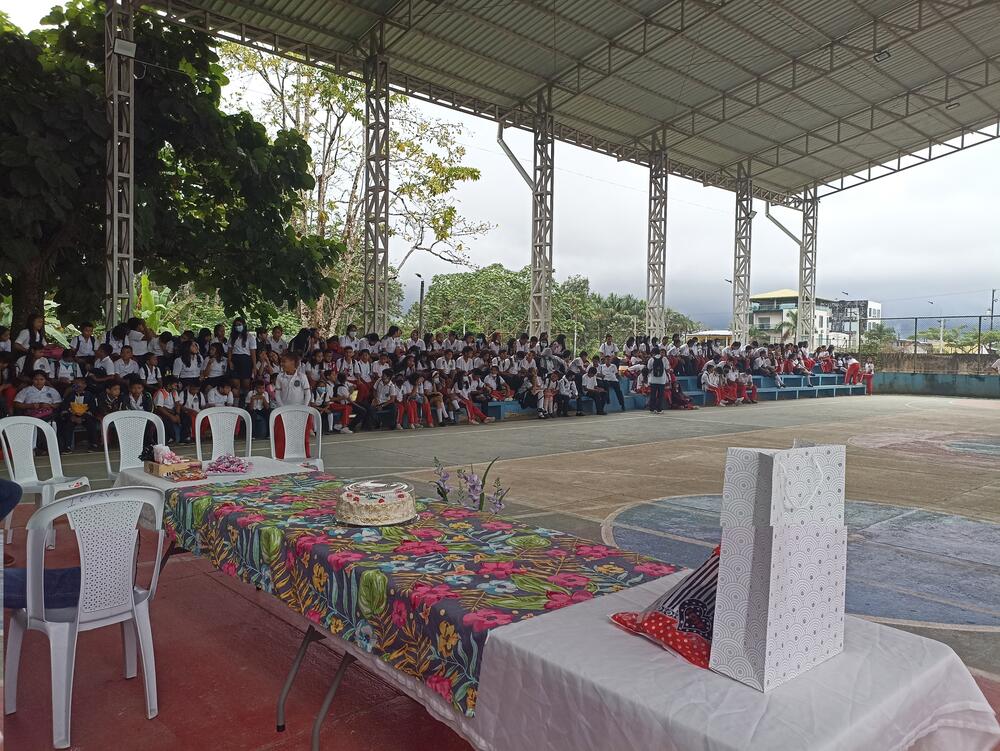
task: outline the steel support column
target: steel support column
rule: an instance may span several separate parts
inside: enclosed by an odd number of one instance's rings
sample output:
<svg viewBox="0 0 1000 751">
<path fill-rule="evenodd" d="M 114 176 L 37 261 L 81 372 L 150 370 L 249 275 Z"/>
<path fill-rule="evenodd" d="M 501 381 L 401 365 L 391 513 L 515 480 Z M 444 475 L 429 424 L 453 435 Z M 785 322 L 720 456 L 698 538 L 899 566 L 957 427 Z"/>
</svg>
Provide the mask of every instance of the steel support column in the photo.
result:
<svg viewBox="0 0 1000 751">
<path fill-rule="evenodd" d="M 554 145 L 554 119 L 551 114 L 551 87 L 537 94 L 534 128 L 531 276 L 531 294 L 529 308 L 529 331 L 532 337 L 549 330 L 551 322 L 551 307 L 553 223 Z"/>
<path fill-rule="evenodd" d="M 130 317 L 132 307 L 134 266 L 133 243 L 133 217 L 134 199 L 133 156 L 134 56 L 116 51 L 116 39 L 130 43 L 134 41 L 132 0 L 107 0 L 105 16 L 105 69 L 106 115 L 109 129 L 107 144 L 106 175 L 106 280 L 105 314 L 107 328 Z"/>
<path fill-rule="evenodd" d="M 384 54 L 384 38 L 383 27 L 380 23 L 370 33 L 368 55 L 364 63 L 365 101 L 365 149 L 364 204 L 365 208 L 363 318 L 365 331 L 384 335 L 388 327 L 388 285 L 389 265 L 388 261 L 389 219 L 389 90 L 388 61 Z"/>
<path fill-rule="evenodd" d="M 662 339 L 665 334 L 666 320 L 665 316 L 666 300 L 665 282 L 666 270 L 667 195 L 668 183 L 667 153 L 661 147 L 651 152 L 649 159 L 648 228 L 647 257 L 646 314 L 646 334 Z"/>
<path fill-rule="evenodd" d="M 818 208 L 817 185 L 806 188 L 803 194 L 802 215 L 802 228 L 799 258 L 799 295 L 796 334 L 797 341 L 805 341 L 810 349 L 818 345 L 812 340 L 815 328 L 816 261 Z"/>
<path fill-rule="evenodd" d="M 731 326 L 735 339 L 745 343 L 749 337 L 750 319 L 750 278 L 751 256 L 751 236 L 753 212 L 752 182 L 748 170 L 749 164 L 741 161 L 737 166 L 735 228 L 734 266 L 732 281 L 733 291 L 733 320 Z"/>
</svg>

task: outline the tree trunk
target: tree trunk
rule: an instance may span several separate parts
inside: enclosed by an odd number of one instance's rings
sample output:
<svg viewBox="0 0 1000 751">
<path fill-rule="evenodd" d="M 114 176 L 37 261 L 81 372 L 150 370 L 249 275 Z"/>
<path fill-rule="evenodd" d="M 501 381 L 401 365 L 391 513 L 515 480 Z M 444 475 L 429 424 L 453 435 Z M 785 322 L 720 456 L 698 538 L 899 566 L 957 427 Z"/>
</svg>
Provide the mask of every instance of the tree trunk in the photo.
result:
<svg viewBox="0 0 1000 751">
<path fill-rule="evenodd" d="M 14 336 L 20 331 L 29 315 L 44 312 L 44 303 L 47 278 L 47 274 L 44 262 L 40 255 L 37 255 L 29 262 L 13 277 L 12 294 L 12 319 L 11 328 Z"/>
</svg>

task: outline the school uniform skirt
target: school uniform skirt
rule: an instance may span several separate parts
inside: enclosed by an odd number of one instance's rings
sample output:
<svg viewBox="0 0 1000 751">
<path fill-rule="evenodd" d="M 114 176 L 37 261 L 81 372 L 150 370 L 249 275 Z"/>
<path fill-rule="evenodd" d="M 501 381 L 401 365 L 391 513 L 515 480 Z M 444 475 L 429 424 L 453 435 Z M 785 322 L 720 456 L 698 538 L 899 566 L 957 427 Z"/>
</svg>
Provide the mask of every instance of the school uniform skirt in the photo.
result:
<svg viewBox="0 0 1000 751">
<path fill-rule="evenodd" d="M 252 377 L 252 362 L 250 354 L 242 355 L 233 354 L 232 359 L 232 367 L 230 372 L 230 376 L 242 380 L 250 380 Z"/>
</svg>

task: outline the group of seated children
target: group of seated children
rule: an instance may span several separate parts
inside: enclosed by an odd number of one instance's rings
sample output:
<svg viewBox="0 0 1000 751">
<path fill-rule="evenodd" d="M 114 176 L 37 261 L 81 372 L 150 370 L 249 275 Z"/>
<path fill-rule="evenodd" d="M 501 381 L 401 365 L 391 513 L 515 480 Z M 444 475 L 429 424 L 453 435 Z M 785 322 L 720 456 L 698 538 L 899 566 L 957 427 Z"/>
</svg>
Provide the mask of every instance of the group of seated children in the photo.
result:
<svg viewBox="0 0 1000 751">
<path fill-rule="evenodd" d="M 420 335 L 415 329 L 405 340 L 397 325 L 380 334 L 360 335 L 353 324 L 340 336 L 323 337 L 316 329 L 302 329 L 288 342 L 280 326 L 251 332 L 241 317 L 210 330 L 154 333 L 141 318 L 133 318 L 98 337 L 88 322 L 65 348 L 47 341 L 42 315 L 32 315 L 13 342 L 8 330 L 0 328 L 0 413 L 32 415 L 57 424 L 62 451 L 73 451 L 77 432 L 83 432 L 92 451 L 100 448 L 100 422 L 106 414 L 125 409 L 151 411 L 163 419 L 169 443 L 193 441 L 196 414 L 209 407 L 241 406 L 251 413 L 254 437 L 268 437 L 270 410 L 284 405 L 307 405 L 319 410 L 326 432 L 349 433 L 360 428 L 391 427 L 397 430 L 456 424 L 462 411 L 470 424 L 488 423 L 487 408 L 491 401 L 516 401 L 542 419 L 581 415 L 587 400 L 601 416 L 614 399 L 623 412 L 626 404 L 619 376 L 631 378 L 638 393 L 646 395 L 649 411 L 695 408 L 677 380 L 679 376 L 697 376 L 718 405 L 757 403 L 757 390 L 752 376 L 766 376 L 783 389 L 783 375 L 801 375 L 810 385 L 815 364 L 825 373 L 843 373 L 848 380 L 870 378 L 873 367 L 836 356 L 833 346 L 810 353 L 804 344 L 741 345 L 681 338 L 629 337 L 620 348 L 609 334 L 594 355 L 570 352 L 564 335 L 503 339 L 499 333 L 458 336 L 456 332 Z"/>
</svg>

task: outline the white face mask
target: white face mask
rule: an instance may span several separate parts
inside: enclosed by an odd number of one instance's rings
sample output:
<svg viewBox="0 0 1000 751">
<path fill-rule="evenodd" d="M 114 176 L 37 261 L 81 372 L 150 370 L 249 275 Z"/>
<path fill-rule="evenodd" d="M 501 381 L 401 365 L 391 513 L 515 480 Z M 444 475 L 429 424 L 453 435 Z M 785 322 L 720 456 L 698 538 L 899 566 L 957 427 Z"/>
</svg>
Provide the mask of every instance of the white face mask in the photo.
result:
<svg viewBox="0 0 1000 751">
<path fill-rule="evenodd" d="M 353 337 L 351 338 L 355 337 L 355 336 L 357 332 L 356 330 L 348 330 L 348 336 Z"/>
<path fill-rule="evenodd" d="M 237 333 L 242 333 L 242 332 L 244 328 L 242 325 L 238 325 L 234 326 L 234 331 Z"/>
</svg>

